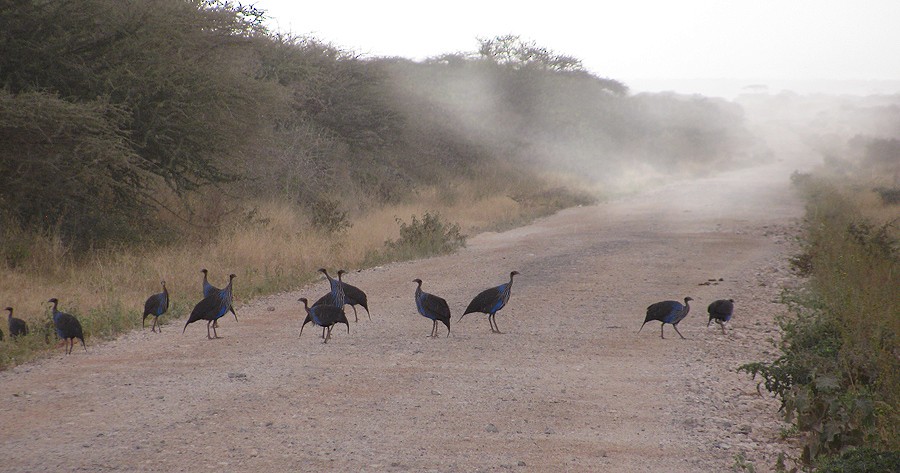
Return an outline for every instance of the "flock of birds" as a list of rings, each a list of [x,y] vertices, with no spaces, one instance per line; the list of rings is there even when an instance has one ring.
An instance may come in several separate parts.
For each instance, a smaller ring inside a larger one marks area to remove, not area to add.
[[[327,278],[331,289],[310,306],[307,298],[301,297],[298,301],[303,303],[306,315],[300,330],[300,337],[306,324],[311,323],[322,328],[323,343],[327,343],[336,324],[346,324],[348,334],[350,325],[343,307],[350,305],[358,322],[357,306],[363,307],[371,320],[366,292],[343,281],[341,276],[347,272],[339,269],[336,280],[330,276],[325,268],[320,267],[319,271]],[[230,273],[228,284],[222,289],[209,283],[207,269],[202,269],[203,279],[202,283],[203,297],[194,307],[183,329],[184,334],[188,325],[201,320],[207,321],[207,339],[221,338],[217,335],[218,320],[230,312],[237,318],[233,305],[233,282],[237,275]],[[519,271],[511,271],[508,282],[484,290],[474,297],[458,320],[470,313],[482,313],[487,315],[492,333],[502,334],[496,322],[496,315],[509,301],[514,278]],[[447,301],[441,297],[422,291],[422,279],[413,279],[417,285],[414,295],[416,307],[419,314],[433,322],[430,337],[438,337],[438,321],[446,326],[449,338],[451,313]],[[660,337],[665,339],[663,331],[665,324],[671,324],[680,337],[685,339],[676,326],[689,314],[691,297],[685,297],[683,302],[668,300],[655,303],[647,307],[646,317],[638,332],[650,321],[661,321]],[[66,355],[71,354],[77,338],[86,350],[82,326],[76,317],[58,310],[58,300],[53,298],[48,301],[52,306],[52,322],[57,335],[66,348]],[[153,316],[152,332],[160,331],[159,318],[169,309],[169,296],[165,281],[161,281],[162,292],[151,296],[145,301],[141,327],[145,327],[147,317]],[[713,322],[719,324],[724,335],[725,324],[731,320],[734,307],[734,299],[722,299],[712,302],[708,307],[709,320],[707,327]],[[26,321],[13,317],[13,307],[8,307],[8,326],[11,340],[28,334]],[[0,341],[4,336],[0,330]]]

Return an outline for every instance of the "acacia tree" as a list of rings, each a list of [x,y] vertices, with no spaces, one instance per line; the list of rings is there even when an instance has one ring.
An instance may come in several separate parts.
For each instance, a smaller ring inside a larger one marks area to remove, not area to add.
[[[6,151],[4,170],[10,173],[0,191],[4,202],[21,202],[6,208],[21,224],[58,227],[64,235],[82,237],[84,216],[94,214],[111,222],[139,218],[161,184],[181,194],[206,185],[233,181],[267,124],[266,115],[276,107],[270,90],[253,81],[252,41],[262,34],[260,13],[251,8],[203,0],[190,1],[154,0],[127,3],[113,0],[15,2],[0,13],[0,83],[4,90],[4,129],[0,134],[0,147]],[[52,175],[64,180],[51,190],[41,184],[50,178],[44,166],[54,162]],[[103,189],[118,189],[107,207],[99,204]],[[95,221],[93,237],[105,238]],[[33,197],[44,188],[47,194],[30,201],[23,196]],[[82,192],[99,188],[95,199]],[[26,107],[45,112],[41,115],[31,113]]]

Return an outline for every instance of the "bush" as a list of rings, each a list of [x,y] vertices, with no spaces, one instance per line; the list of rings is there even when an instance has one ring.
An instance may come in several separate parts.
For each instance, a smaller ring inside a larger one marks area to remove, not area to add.
[[[400,226],[400,235],[398,239],[385,242],[386,252],[392,259],[403,260],[450,253],[459,248],[465,246],[466,236],[460,233],[459,225],[443,221],[439,214],[432,214],[426,211],[421,220],[414,215],[408,224],[397,217],[396,221]]]
[[[860,207],[833,185],[821,181],[805,180],[800,184],[808,200],[803,254],[792,259],[793,265],[809,278],[804,289],[785,295],[790,314],[778,320],[784,332],[780,346],[783,354],[776,361],[745,364],[738,369],[761,379],[760,384],[781,401],[781,410],[786,420],[793,423],[802,434],[803,460],[810,464],[829,465],[830,471],[897,471],[888,469],[854,469],[856,465],[873,465],[885,458],[895,458],[900,442],[900,410],[900,361],[895,354],[900,350],[897,335],[900,324],[900,304],[897,242],[889,224],[879,225],[860,219]],[[860,451],[859,456],[838,457],[846,452],[864,446],[871,449],[871,454]]]

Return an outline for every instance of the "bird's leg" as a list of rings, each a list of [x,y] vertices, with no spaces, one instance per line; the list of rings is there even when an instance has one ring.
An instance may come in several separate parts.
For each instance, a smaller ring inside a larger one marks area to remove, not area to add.
[[[325,339],[326,337],[326,327],[322,327],[322,336],[321,338]]]
[[[501,332],[498,325],[497,324],[496,319],[496,315],[495,313],[492,317],[494,326],[496,329],[497,330],[493,333],[499,334],[503,334],[503,332]]]
[[[327,342],[331,337],[331,331],[332,327],[327,327],[327,334],[324,338],[324,339],[323,343],[327,343]]]
[[[215,339],[217,339],[222,338],[217,335],[217,333],[215,323],[213,326],[213,334]]]
[[[75,338],[74,337],[70,339],[69,340],[68,354],[71,354],[74,348],[74,342]]]
[[[213,321],[208,321],[207,324],[207,328],[208,332],[207,337],[208,335],[208,339],[212,339],[211,335],[210,334],[210,326],[212,322]]]
[[[661,339],[664,339],[663,331],[665,323],[662,323],[661,326]]]
[[[233,308],[230,308],[231,311],[234,316],[234,317],[237,323],[238,320],[236,314],[236,313]]]
[[[371,315],[368,311],[368,309],[366,309],[368,318],[371,322],[372,318],[371,320]]]
[[[673,327],[678,334],[682,339],[686,339],[680,332],[677,328],[677,325],[673,324]]]
[[[433,326],[430,336],[429,334],[429,338],[434,338],[437,328],[437,322],[435,319],[433,322]]]
[[[725,324],[724,322],[720,322],[720,325],[723,335],[727,335],[726,332],[725,328]]]
[[[353,309],[355,318],[355,322],[359,323],[358,322],[358,318],[357,311],[354,305],[351,305],[351,306]]]

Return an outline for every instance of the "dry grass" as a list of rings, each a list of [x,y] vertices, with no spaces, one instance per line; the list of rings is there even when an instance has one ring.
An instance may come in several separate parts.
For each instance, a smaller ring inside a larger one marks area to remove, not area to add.
[[[399,236],[398,218],[407,221],[413,216],[430,212],[439,214],[443,220],[459,224],[464,234],[512,227],[559,209],[566,200],[556,200],[550,205],[541,204],[541,194],[532,189],[546,189],[546,185],[525,190],[533,193],[532,198],[515,200],[504,191],[473,184],[462,184],[449,190],[432,188],[418,191],[414,203],[378,208],[351,218],[352,227],[338,234],[326,235],[310,226],[310,219],[295,207],[280,202],[255,202],[256,218],[221,227],[227,230],[212,238],[162,247],[128,248],[93,253],[85,259],[75,259],[55,237],[31,237],[26,249],[28,256],[24,263],[4,271],[0,277],[0,307],[14,306],[17,317],[25,319],[34,333],[23,340],[0,342],[0,367],[10,367],[44,353],[55,337],[34,330],[50,321],[47,300],[52,297],[60,299],[60,309],[78,316],[90,338],[108,338],[140,326],[143,303],[149,295],[160,292],[160,280],[166,280],[172,302],[169,312],[160,319],[165,322],[184,318],[201,296],[201,268],[208,268],[211,284],[225,285],[229,272],[237,275],[234,285],[236,305],[258,296],[296,288],[310,281],[319,267],[352,269],[360,267],[371,253],[383,248],[386,241]]]

